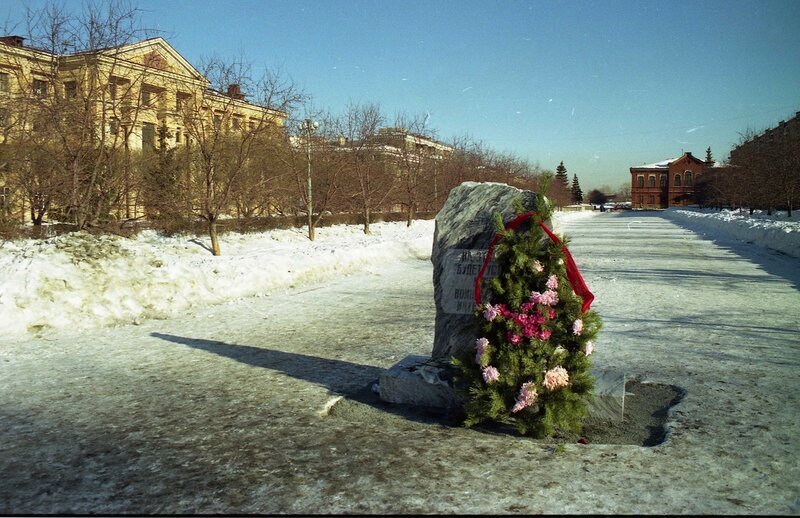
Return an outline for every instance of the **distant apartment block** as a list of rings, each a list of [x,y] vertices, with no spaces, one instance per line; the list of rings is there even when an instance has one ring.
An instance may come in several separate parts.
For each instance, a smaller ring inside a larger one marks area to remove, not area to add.
[[[754,156],[786,157],[796,155],[800,145],[800,112],[796,112],[795,117],[786,121],[780,121],[777,127],[769,129],[734,148],[730,154],[731,165],[743,165]]]

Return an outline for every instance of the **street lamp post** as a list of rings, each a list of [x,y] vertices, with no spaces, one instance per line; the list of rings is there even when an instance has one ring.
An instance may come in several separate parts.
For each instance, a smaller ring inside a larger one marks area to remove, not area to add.
[[[318,123],[307,117],[301,124],[299,128],[306,133],[307,153],[307,188],[306,207],[308,226],[308,234],[309,240],[313,241],[315,237],[312,214],[313,210],[312,183],[311,164],[311,138],[312,132],[318,128]]]

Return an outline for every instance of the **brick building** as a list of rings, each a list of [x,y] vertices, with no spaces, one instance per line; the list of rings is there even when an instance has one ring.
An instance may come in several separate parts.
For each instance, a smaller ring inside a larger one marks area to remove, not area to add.
[[[792,149],[797,149],[800,138],[800,112],[796,112],[795,117],[786,121],[780,121],[777,127],[768,129],[735,147],[730,154],[730,160],[732,164],[745,164],[753,156],[768,154],[790,155]]]
[[[698,178],[707,172],[721,169],[720,163],[706,162],[693,156],[690,152],[685,152],[680,157],[664,160],[660,162],[630,168],[631,178],[631,198],[633,208],[665,208],[673,206],[682,206],[694,203],[694,190]]]

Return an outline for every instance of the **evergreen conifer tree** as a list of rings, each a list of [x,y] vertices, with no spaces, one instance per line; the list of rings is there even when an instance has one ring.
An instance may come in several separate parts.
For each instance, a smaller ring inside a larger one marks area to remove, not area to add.
[[[569,190],[569,181],[567,173],[567,170],[562,161],[556,168],[556,172],[555,177],[556,181],[563,185],[565,190]]]
[[[710,146],[709,146],[706,151],[706,155],[705,160],[707,162],[712,162],[713,160],[713,159]]]
[[[578,204],[583,203],[583,194],[581,188],[580,188],[578,179],[576,174],[574,174],[571,188],[572,196],[572,202]]]
[[[472,426],[485,421],[513,424],[523,434],[543,437],[580,432],[587,410],[587,402],[594,385],[589,356],[594,348],[594,340],[602,325],[599,315],[589,309],[576,293],[567,275],[565,255],[566,239],[556,242],[546,234],[540,223],[548,219],[553,208],[545,201],[539,212],[514,229],[506,229],[499,212],[494,219],[501,239],[495,247],[498,276],[481,284],[489,291],[489,301],[476,307],[474,318],[478,339],[474,347],[468,348],[452,362],[460,373],[459,378],[468,394],[465,425]],[[523,212],[520,202],[515,205],[518,214]]]

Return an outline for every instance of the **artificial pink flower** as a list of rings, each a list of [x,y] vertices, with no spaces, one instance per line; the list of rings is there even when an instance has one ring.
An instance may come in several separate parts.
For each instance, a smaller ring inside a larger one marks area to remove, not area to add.
[[[480,365],[483,355],[484,355],[489,344],[488,339],[484,338],[478,338],[476,341],[476,351],[475,362]]]
[[[585,349],[585,355],[587,356],[591,355],[595,347],[593,342],[589,340],[586,344]]]
[[[572,327],[574,336],[575,335],[581,335],[581,334],[583,330],[583,321],[580,319],[576,319],[573,323],[573,327]]]
[[[544,268],[541,262],[537,260],[534,260],[533,262],[533,266],[536,271],[538,272],[542,272]]]
[[[537,393],[534,387],[534,382],[525,382],[522,386],[516,398],[516,402],[513,408],[511,409],[512,413],[516,413],[533,404],[537,397]]]
[[[503,304],[498,304],[494,307],[500,312],[500,314],[503,318],[508,319],[512,317],[513,313]]]
[[[494,320],[498,316],[500,315],[500,311],[499,307],[490,305],[492,304],[487,303],[483,315],[486,320],[490,322]]]
[[[530,301],[535,304],[540,304],[548,306],[555,306],[558,302],[558,295],[556,291],[552,290],[548,290],[543,293],[540,293],[535,291],[531,292]]]
[[[489,384],[498,380],[499,378],[499,372],[496,368],[492,366],[488,366],[482,370],[482,375],[485,382]]]
[[[560,366],[557,366],[545,373],[543,384],[548,390],[553,390],[557,388],[567,386],[569,381],[569,376],[567,370]]]
[[[553,290],[557,288],[558,284],[558,280],[557,276],[553,273],[548,279],[546,283],[546,287],[551,290]]]

